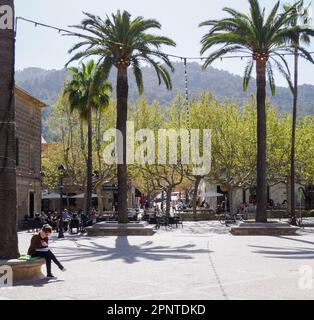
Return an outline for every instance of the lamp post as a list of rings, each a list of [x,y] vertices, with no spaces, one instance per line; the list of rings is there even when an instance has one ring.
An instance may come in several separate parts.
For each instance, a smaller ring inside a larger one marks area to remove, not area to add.
[[[300,220],[300,224],[302,224],[302,191],[303,191],[302,187],[300,187],[298,188],[299,204],[299,208]],[[297,164],[299,171],[299,181],[301,181],[302,173],[302,162],[297,162]]]
[[[63,227],[63,179],[65,171],[66,170],[64,165],[62,163],[58,168],[60,179],[60,214],[59,225],[59,229],[58,238],[64,238]]]

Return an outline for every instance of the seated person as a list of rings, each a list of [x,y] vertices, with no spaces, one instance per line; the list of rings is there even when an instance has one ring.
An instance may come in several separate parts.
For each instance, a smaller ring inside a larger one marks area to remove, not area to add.
[[[41,231],[37,234],[32,237],[30,246],[28,250],[28,254],[32,257],[40,257],[45,258],[46,262],[47,274],[47,278],[54,278],[53,274],[51,272],[51,260],[58,266],[61,271],[65,271],[66,270],[62,265],[57,259],[53,253],[49,250],[48,244],[49,236],[50,236],[52,232],[52,228],[48,225],[44,225]]]

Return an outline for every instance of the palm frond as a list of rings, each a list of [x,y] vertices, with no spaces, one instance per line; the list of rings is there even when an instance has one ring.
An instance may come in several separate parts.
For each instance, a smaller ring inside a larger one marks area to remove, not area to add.
[[[247,64],[245,69],[243,81],[243,89],[245,92],[248,88],[249,83],[250,81],[253,68],[254,64],[253,60],[250,60]]]
[[[242,37],[239,35],[232,33],[225,33],[223,34],[213,34],[215,35],[208,34],[204,35],[202,39],[201,40],[202,47],[200,53],[203,54],[209,49],[213,46],[221,44],[230,45],[234,44],[235,45],[241,46],[242,49],[249,48],[249,43],[247,43],[246,39]]]
[[[259,34],[261,34],[260,32],[262,31],[263,27],[263,19],[264,21],[263,13],[261,10],[258,0],[249,0],[250,6],[250,10],[252,21]]]
[[[275,96],[276,92],[276,88],[274,76],[271,62],[269,60],[267,64],[266,63],[266,68],[267,76],[269,83],[271,91],[272,96]]]
[[[277,61],[274,57],[271,57],[271,59],[274,63],[276,68],[278,71],[286,80],[292,93],[294,93],[294,87],[292,83],[291,78],[287,71],[285,69],[281,64],[281,63]]]
[[[139,62],[139,60],[135,58],[133,58],[132,61],[133,73],[135,77],[136,82],[139,94],[142,95],[143,93],[144,88],[143,85],[143,77]]]
[[[236,52],[244,47],[236,45],[234,46],[228,46],[228,45],[215,51],[208,56],[207,57],[203,65],[203,69],[205,69],[215,60],[223,56],[228,53],[235,52]]]

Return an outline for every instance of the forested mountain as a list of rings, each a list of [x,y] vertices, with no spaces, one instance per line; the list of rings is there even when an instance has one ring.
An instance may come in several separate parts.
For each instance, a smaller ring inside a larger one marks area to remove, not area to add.
[[[204,91],[211,91],[217,98],[221,99],[228,98],[232,100],[241,102],[249,97],[251,93],[255,94],[255,87],[253,79],[247,93],[242,91],[242,77],[224,71],[209,67],[205,72],[198,63],[189,63],[187,67],[188,69],[188,81],[190,98],[197,97]],[[20,87],[51,106],[61,92],[64,82],[68,77],[67,69],[59,70],[46,70],[38,68],[28,68],[16,72],[16,83]],[[184,93],[184,89],[185,85],[183,64],[178,62],[173,64],[176,71],[172,76],[173,90],[169,92],[164,86],[158,86],[157,78],[153,69],[149,67],[143,67],[144,87],[144,94],[148,101],[159,100],[162,105],[166,105],[179,93]],[[301,117],[310,114],[314,114],[314,85],[302,85],[299,89],[299,106],[298,115]],[[280,114],[288,113],[292,113],[292,96],[289,88],[278,87],[276,96],[270,98],[277,107]],[[139,99],[134,78],[131,74],[130,79],[130,102]],[[49,141],[49,136],[45,122],[47,115],[52,110],[52,106],[43,112],[43,132]],[[115,72],[112,72],[110,79],[115,87]]]

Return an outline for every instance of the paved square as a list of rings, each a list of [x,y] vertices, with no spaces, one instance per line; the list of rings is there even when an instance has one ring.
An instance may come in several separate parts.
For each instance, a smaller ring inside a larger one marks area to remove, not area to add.
[[[314,229],[309,228],[299,232],[298,236],[273,237],[269,236],[232,236],[227,228],[218,222],[186,222],[183,229],[166,230],[161,228],[153,237],[93,237],[66,235],[66,239],[58,240],[55,235],[51,238],[50,247],[68,270],[63,274],[53,264],[53,272],[58,278],[54,280],[40,280],[23,283],[9,289],[0,289],[0,299],[145,299],[294,299],[314,299],[313,275],[314,271]],[[19,234],[20,248],[21,253],[26,253],[31,234],[24,232]],[[303,283],[312,284],[312,289],[301,288]],[[308,270],[305,274],[300,273],[301,269]]]

